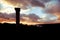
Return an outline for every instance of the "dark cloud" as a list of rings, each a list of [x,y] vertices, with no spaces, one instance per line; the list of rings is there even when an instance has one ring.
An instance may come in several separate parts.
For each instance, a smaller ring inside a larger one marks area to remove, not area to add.
[[[10,14],[4,13],[0,13],[0,18],[6,18],[4,19],[14,18],[15,20],[16,16],[15,13]]]
[[[31,13],[33,14],[29,14],[28,16],[31,20],[32,19],[33,22],[35,22],[39,19],[41,18],[35,14]]]
[[[33,6],[45,7],[44,3],[43,3],[40,1],[36,0],[32,0],[31,3]]]
[[[60,0],[58,0],[59,1],[60,3]]]
[[[30,14],[28,15],[24,14],[20,14],[21,16],[20,15],[20,20],[29,21],[33,22],[37,22],[38,18],[39,19],[41,18],[39,17],[35,14]]]
[[[50,1],[52,0],[39,0],[45,3]]]

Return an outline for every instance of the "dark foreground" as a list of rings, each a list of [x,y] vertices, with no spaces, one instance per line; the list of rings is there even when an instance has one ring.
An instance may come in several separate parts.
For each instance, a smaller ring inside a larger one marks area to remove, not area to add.
[[[27,25],[20,24],[19,27],[16,27],[16,24],[10,24],[4,23],[6,24],[0,24],[0,31],[5,32],[42,32],[42,31],[46,32],[50,31],[48,32],[59,32],[60,30],[60,24],[59,23],[57,24],[49,24],[39,25],[39,24],[34,26],[32,25],[29,26]]]

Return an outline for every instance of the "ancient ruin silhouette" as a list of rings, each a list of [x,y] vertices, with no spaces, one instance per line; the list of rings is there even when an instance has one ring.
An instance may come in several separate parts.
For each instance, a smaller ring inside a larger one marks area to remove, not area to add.
[[[20,8],[15,8],[16,14],[16,26],[19,26],[20,18]]]

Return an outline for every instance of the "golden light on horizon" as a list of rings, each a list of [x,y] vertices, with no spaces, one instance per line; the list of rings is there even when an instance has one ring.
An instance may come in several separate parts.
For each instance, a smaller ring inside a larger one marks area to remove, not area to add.
[[[34,22],[30,22],[24,21],[26,22],[21,21],[19,22],[25,25],[27,24],[28,25],[34,25],[41,24],[45,24],[41,22],[42,23]]]

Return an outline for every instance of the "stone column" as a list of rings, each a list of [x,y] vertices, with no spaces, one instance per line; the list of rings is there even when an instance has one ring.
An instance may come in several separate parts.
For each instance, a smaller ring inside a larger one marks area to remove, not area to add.
[[[15,8],[16,14],[16,26],[19,26],[20,20],[20,8]]]

